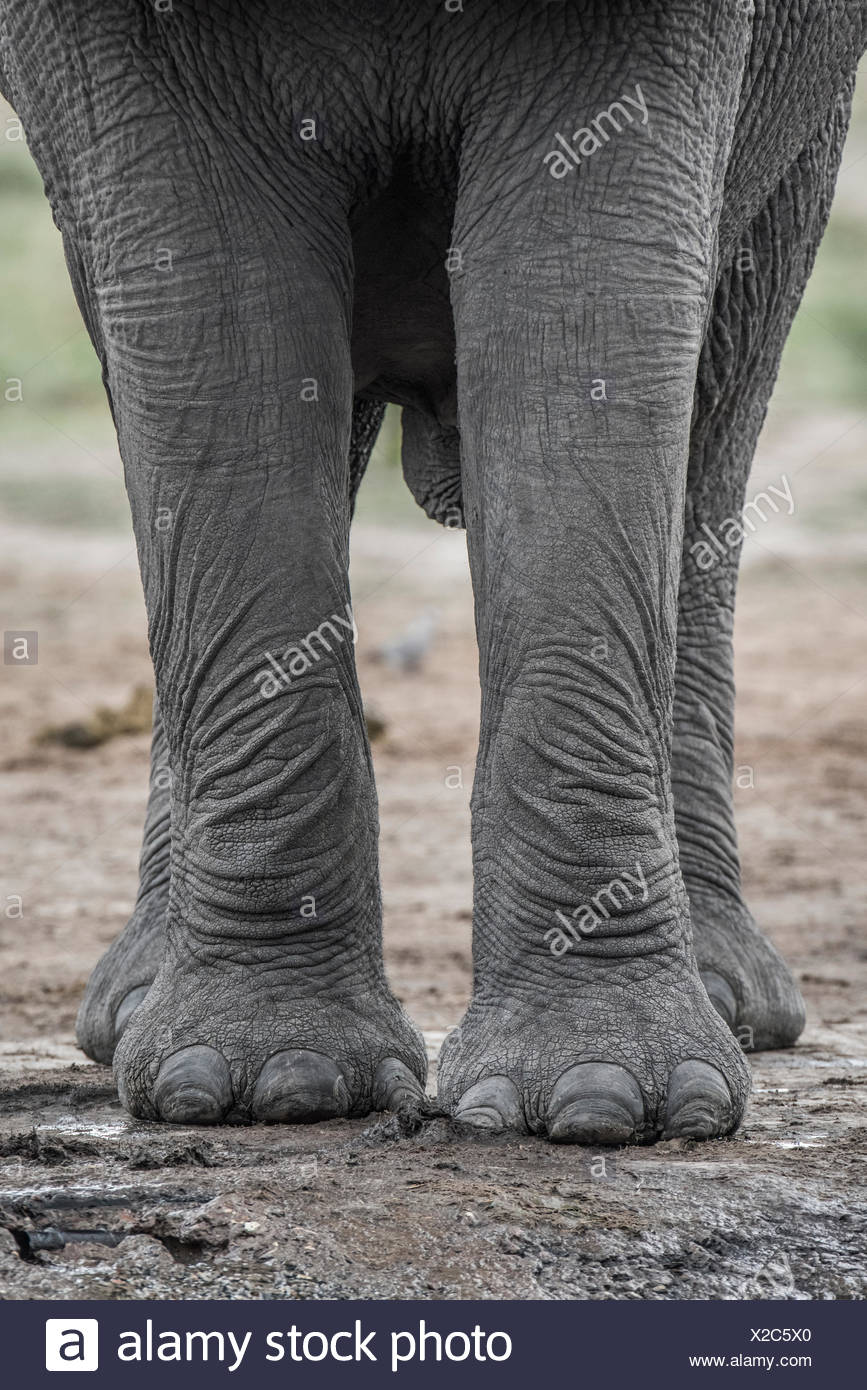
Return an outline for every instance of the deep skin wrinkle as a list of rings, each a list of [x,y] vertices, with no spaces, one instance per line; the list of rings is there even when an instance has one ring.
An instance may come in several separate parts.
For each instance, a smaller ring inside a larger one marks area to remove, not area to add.
[[[804,1023],[795,982],[742,901],[731,793],[733,696],[730,655],[738,547],[707,569],[695,563],[696,540],[738,512],[783,345],[827,219],[867,13],[864,3],[619,0],[611,4],[478,0],[461,11],[440,2],[190,3],[162,13],[146,0],[0,0],[0,87],[19,112],[42,174],[117,425],[142,572],[156,682],[153,766],[138,898],[130,923],[94,971],[78,1019],[80,1045],[115,1068],[121,1098],[135,1116],[184,1122],[295,1121],[420,1106],[427,1064],[421,1037],[390,992],[383,970],[375,788],[351,642],[342,641],[267,700],[255,686],[269,653],[291,650],[351,605],[346,568],[352,504],[387,401],[403,406],[405,479],[430,516],[467,527],[480,655],[481,735],[473,798],[474,1000],[439,1060],[440,1101],[467,1124],[596,1144],[721,1135],[738,1126],[750,1084],[744,1050],[792,1044]],[[597,905],[560,953],[551,950],[551,927]],[[563,135],[584,142],[568,170],[547,157]]]

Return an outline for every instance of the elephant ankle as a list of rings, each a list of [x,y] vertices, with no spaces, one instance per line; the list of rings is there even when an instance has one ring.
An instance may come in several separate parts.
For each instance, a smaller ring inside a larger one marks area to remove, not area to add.
[[[737,929],[758,930],[752,913],[741,892],[739,877],[726,877],[711,881],[704,875],[699,878],[685,874],[684,879],[689,901],[693,932],[697,937],[706,931]]]
[[[167,918],[164,966],[171,973],[182,975],[194,972],[236,975],[242,984],[249,978],[254,989],[304,995],[325,988],[348,994],[385,988],[379,908],[342,915],[327,915],[321,907],[314,908],[313,894],[308,897],[308,912],[263,915],[226,913],[199,903],[180,913],[175,903]]]
[[[504,874],[477,895],[474,948],[477,983],[491,982],[495,990],[524,981],[556,991],[561,987],[567,995],[576,981],[591,980],[612,961],[684,953],[689,943],[689,916],[687,899],[674,853],[657,839],[636,845],[615,860],[609,853],[607,865],[597,862],[588,867],[569,867],[567,883],[560,864],[556,887],[550,867],[544,877],[518,883],[515,868],[518,858],[512,855],[507,878]]]

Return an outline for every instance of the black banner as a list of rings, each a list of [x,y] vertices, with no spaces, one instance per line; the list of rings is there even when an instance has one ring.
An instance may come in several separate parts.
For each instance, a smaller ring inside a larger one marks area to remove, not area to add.
[[[465,1385],[535,1389],[541,1378],[553,1377],[558,1386],[696,1386],[724,1381],[755,1384],[755,1376],[790,1385],[845,1386],[862,1361],[864,1304],[776,1300],[763,1302],[400,1302],[19,1302],[0,1304],[0,1383],[14,1387],[56,1385],[55,1375],[68,1370],[92,1375],[93,1386],[185,1385],[190,1387],[347,1386],[408,1386]]]

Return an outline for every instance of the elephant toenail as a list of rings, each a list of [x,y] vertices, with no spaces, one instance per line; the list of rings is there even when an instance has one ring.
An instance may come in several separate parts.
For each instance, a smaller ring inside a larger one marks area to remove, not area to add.
[[[344,1116],[349,1112],[349,1095],[344,1077],[336,1063],[326,1055],[310,1050],[294,1049],[280,1052],[269,1058],[260,1071],[254,1090],[252,1101],[253,1119],[267,1123],[307,1123]]]
[[[635,1138],[644,1121],[644,1101],[636,1079],[624,1068],[610,1063],[590,1062],[573,1066],[560,1076],[551,1095],[548,1111],[548,1135],[553,1142],[611,1145],[623,1144]]]
[[[119,1040],[131,1016],[139,1004],[143,1002],[149,991],[149,985],[140,985],[130,990],[123,998],[117,1010],[115,1018],[115,1041]]]
[[[715,1066],[699,1060],[688,1060],[679,1064],[672,1072],[669,1081],[663,1138],[679,1137],[701,1139],[726,1134],[733,1124],[733,1107],[731,1093],[723,1075]]]
[[[498,1132],[509,1130],[527,1133],[528,1129],[519,1092],[514,1082],[504,1076],[492,1076],[483,1079],[468,1089],[461,1098],[456,1109],[454,1118],[461,1123],[478,1129]]]
[[[170,1123],[183,1124],[215,1124],[220,1122],[232,1104],[233,1092],[229,1067],[224,1057],[214,1049],[207,1046],[190,1046],[175,1053],[165,1059],[160,1067],[153,1091],[153,1101],[160,1118]]]
[[[716,1010],[730,1028],[734,1029],[737,1017],[737,1002],[732,988],[723,977],[712,971],[701,972],[701,979],[710,1000]]]
[[[424,1091],[419,1081],[404,1063],[395,1058],[387,1058],[380,1062],[375,1073],[372,1096],[374,1109],[401,1112],[418,1108],[419,1104],[424,1100]]]

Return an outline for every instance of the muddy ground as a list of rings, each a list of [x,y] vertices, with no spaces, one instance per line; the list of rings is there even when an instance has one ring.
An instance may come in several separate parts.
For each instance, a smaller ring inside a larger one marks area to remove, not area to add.
[[[43,726],[86,717],[100,704],[120,706],[149,674],[140,592],[129,534],[2,524],[3,628],[39,632],[39,664],[2,670],[0,835],[0,1294],[7,1298],[749,1298],[863,1298],[867,1290],[864,1196],[867,1059],[864,833],[867,816],[867,544],[844,517],[866,442],[864,422],[820,421],[765,446],[757,478],[778,476],[780,456],[798,485],[798,515],[775,518],[750,542],[738,624],[740,820],[746,886],[753,909],[798,973],[809,1008],[809,1027],[796,1050],[752,1057],[756,1084],[745,1125],[733,1140],[595,1153],[532,1140],[467,1138],[440,1118],[407,1135],[389,1117],[297,1128],[191,1130],[133,1123],[119,1110],[109,1071],[88,1062],[74,1046],[73,1019],[87,973],[130,909],[146,784],[148,739],[138,733],[83,752],[33,742]],[[367,521],[358,527],[352,568],[366,703],[386,724],[375,750],[381,804],[387,964],[395,990],[427,1033],[432,1059],[444,1034],[460,1017],[470,990],[470,879],[468,803],[477,721],[476,662],[463,538],[408,521],[386,528]],[[423,672],[398,674],[374,659],[378,645],[430,608],[438,627]]]

